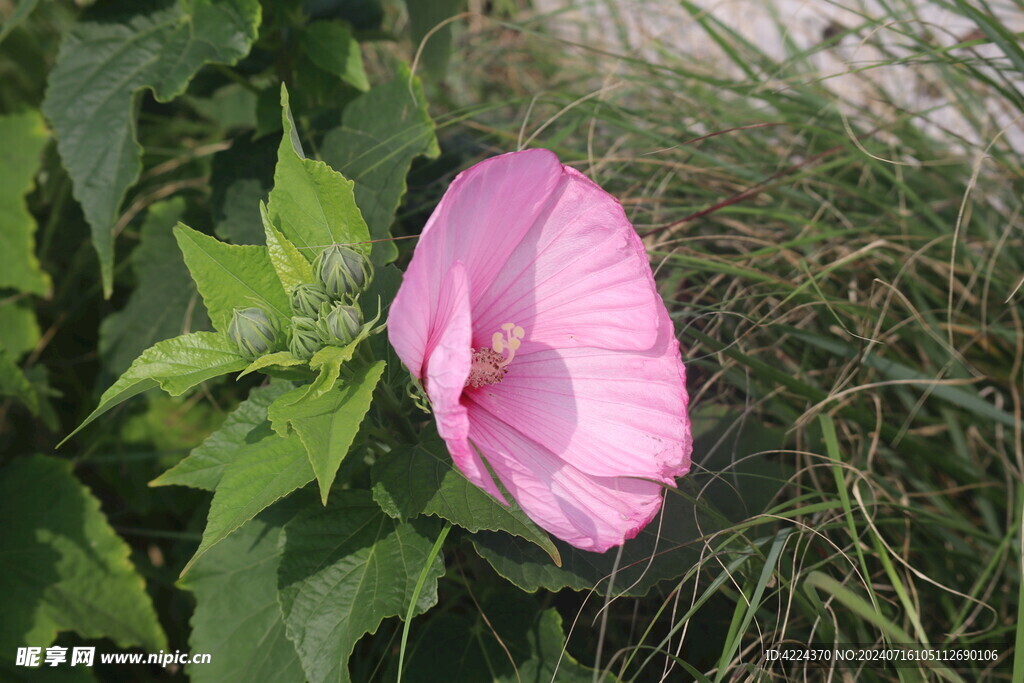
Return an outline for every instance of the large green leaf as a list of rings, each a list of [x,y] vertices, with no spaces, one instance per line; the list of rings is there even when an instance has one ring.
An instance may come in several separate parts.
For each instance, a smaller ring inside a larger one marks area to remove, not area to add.
[[[98,406],[62,443],[114,406],[149,389],[159,386],[173,396],[180,395],[197,384],[220,375],[241,370],[247,366],[248,361],[240,355],[235,345],[222,334],[211,332],[195,332],[159,342],[145,351],[135,360],[127,371],[102,395]]]
[[[35,348],[40,339],[40,330],[34,313],[30,308],[15,301],[0,303],[0,349],[6,350],[16,360],[29,351]]]
[[[291,388],[288,382],[273,382],[267,386],[254,389],[249,395],[224,421],[220,428],[209,436],[186,457],[173,467],[151,482],[149,486],[183,485],[212,491],[216,489],[226,468],[256,441],[265,436],[265,431],[257,429],[267,423],[267,406]]]
[[[509,588],[482,602],[480,609],[467,614],[452,611],[427,618],[426,624],[418,632],[415,628],[402,681],[409,683],[488,680],[511,683],[590,682],[594,680],[594,671],[581,665],[564,651],[565,639],[561,616],[555,608],[540,610],[535,598]]]
[[[157,342],[188,332],[209,328],[209,320],[172,234],[172,229],[181,217],[185,207],[184,199],[178,198],[152,205],[141,229],[140,243],[130,258],[137,283],[124,309],[105,317],[101,325],[99,348],[107,370],[114,376],[122,374],[142,352]]]
[[[282,437],[266,429],[263,438],[240,450],[235,458],[224,469],[212,501],[205,530],[199,547],[182,572],[183,576],[210,549],[270,505],[313,480],[314,474],[301,441],[296,436]]]
[[[453,464],[443,443],[436,435],[413,447],[402,448],[379,458],[373,469],[373,497],[388,515],[401,519],[409,519],[421,514],[436,515],[472,532],[484,530],[507,532],[532,542],[544,550],[557,565],[561,562],[558,551],[549,537],[532,522],[514,502],[508,508],[468,481]]]
[[[702,545],[697,519],[699,514],[699,528],[706,534],[716,530],[716,518],[695,507],[691,483],[684,478],[681,489],[666,492],[663,518],[657,516],[636,538],[626,541],[614,580],[614,592],[629,595],[644,595],[658,582],[682,576],[697,561]],[[522,589],[532,592],[542,588],[553,591],[568,587],[576,590],[607,589],[607,581],[615,570],[616,548],[601,554],[580,550],[559,541],[554,541],[562,559],[561,567],[554,565],[539,547],[514,536],[482,531],[472,537],[473,544],[479,554],[491,564],[498,573]]]
[[[371,404],[373,392],[384,370],[385,362],[379,361],[356,371],[342,386],[311,399],[305,397],[305,387],[301,387],[284,396],[269,408],[270,419],[276,424],[286,424],[295,430],[305,447],[320,487],[322,502],[326,504],[330,489],[342,460],[347,453]]]
[[[325,508],[308,508],[285,525],[283,554],[278,572],[279,597],[288,635],[295,645],[307,677],[313,683],[349,680],[347,661],[356,642],[366,633],[373,633],[384,618],[406,614],[418,579],[424,568],[440,527],[425,518],[404,524],[385,515],[365,491],[343,490],[335,492]],[[445,573],[442,558],[438,555],[430,565],[414,613],[423,613],[437,602],[437,579]]]
[[[362,61],[359,44],[348,27],[344,23],[333,21],[317,21],[306,26],[300,38],[302,49],[316,66],[360,90],[367,91],[370,86]]]
[[[287,638],[277,598],[277,572],[280,559],[279,539],[283,522],[276,506],[266,513],[247,523],[234,534],[209,551],[177,585],[196,594],[196,607],[191,620],[190,648],[195,652],[216,653],[210,663],[186,666],[190,680],[196,683],[302,683],[305,679],[295,648]]]
[[[60,155],[73,183],[73,190],[91,227],[94,245],[99,257],[105,294],[109,296],[112,288],[113,230],[125,192],[137,179],[141,170],[140,151],[134,136],[136,92],[148,86],[158,101],[169,101],[183,92],[196,71],[207,62],[233,63],[248,53],[261,18],[258,0],[181,0],[155,9],[150,3],[110,5],[105,2],[83,14],[65,38],[48,83],[43,109],[56,130]]]
[[[0,288],[10,288],[42,295],[50,290],[50,277],[42,270],[34,251],[35,222],[25,205],[24,196],[32,188],[35,175],[40,163],[40,156],[48,137],[41,117],[36,111],[0,117],[0,174]]]
[[[269,314],[283,321],[291,318],[288,297],[277,276],[265,246],[249,246],[229,245],[179,223],[174,232],[185,261],[203,299],[214,327],[221,331],[227,331],[234,308],[259,306]]]
[[[407,68],[401,67],[395,80],[372,89],[349,104],[344,111],[342,126],[327,134],[320,149],[323,160],[356,183],[355,198],[365,217],[372,239],[379,240],[390,237],[389,230],[399,203],[406,190],[406,177],[413,159],[421,155],[436,157],[439,151],[433,124],[426,110],[426,102],[419,80],[411,76]],[[373,258],[376,263],[387,263],[397,258],[397,249],[391,241],[374,243]]]
[[[108,524],[95,497],[74,478],[69,462],[42,456],[16,458],[0,470],[0,525],[4,530],[4,542],[0,557],[0,592],[4,597],[4,610],[0,625],[0,652],[4,658],[12,657],[18,646],[48,646],[60,631],[72,630],[86,638],[108,637],[121,647],[141,646],[151,651],[168,648],[143,581],[129,561],[129,549]]]
[[[280,145],[274,179],[274,189],[270,192],[268,212],[273,223],[311,262],[325,246],[337,243],[348,244],[368,254],[369,233],[353,193],[353,182],[322,162],[305,158],[288,104],[288,93],[282,84],[281,98],[284,132]]]

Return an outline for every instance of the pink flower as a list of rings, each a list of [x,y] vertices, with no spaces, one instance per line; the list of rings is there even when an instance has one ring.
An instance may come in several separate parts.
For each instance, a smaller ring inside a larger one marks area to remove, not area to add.
[[[635,536],[660,510],[663,486],[689,471],[691,446],[684,369],[670,318],[656,291],[645,249],[617,201],[576,170],[561,165],[553,152],[537,149],[490,158],[457,176],[425,227],[389,316],[389,339],[409,371],[423,382],[441,434],[455,463],[471,482],[506,503],[485,464],[485,460],[526,514],[549,533],[581,549],[602,552]]]

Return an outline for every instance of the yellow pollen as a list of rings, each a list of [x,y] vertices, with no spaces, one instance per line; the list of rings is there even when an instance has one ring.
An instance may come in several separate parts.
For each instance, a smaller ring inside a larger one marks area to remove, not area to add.
[[[501,326],[502,332],[495,332],[492,337],[492,348],[481,348],[473,351],[470,373],[465,383],[464,387],[478,388],[495,384],[501,381],[508,370],[508,366],[513,359],[516,351],[520,346],[525,333],[523,328],[513,323],[505,323]]]

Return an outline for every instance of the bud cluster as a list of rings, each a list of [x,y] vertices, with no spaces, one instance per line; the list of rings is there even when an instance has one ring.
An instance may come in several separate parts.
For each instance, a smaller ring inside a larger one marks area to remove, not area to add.
[[[324,346],[343,346],[352,342],[362,330],[363,321],[358,302],[359,295],[372,280],[373,270],[369,260],[357,251],[338,245],[333,245],[320,252],[313,264],[316,281],[295,286],[289,293],[292,314],[289,331],[280,330],[267,312],[257,307],[235,309],[228,333],[243,355],[253,359],[268,353],[286,349],[297,358],[307,361]]]

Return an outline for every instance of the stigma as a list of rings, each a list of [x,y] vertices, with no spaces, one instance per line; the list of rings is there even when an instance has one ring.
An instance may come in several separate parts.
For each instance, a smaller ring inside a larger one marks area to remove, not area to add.
[[[502,332],[495,332],[492,336],[492,344],[490,348],[485,347],[473,350],[470,372],[464,386],[468,388],[479,388],[496,384],[500,382],[508,372],[508,367],[521,344],[521,340],[525,335],[523,328],[513,323],[505,323],[501,326]]]

